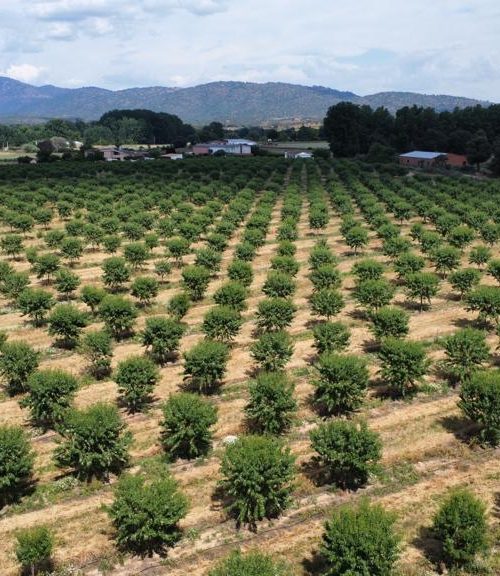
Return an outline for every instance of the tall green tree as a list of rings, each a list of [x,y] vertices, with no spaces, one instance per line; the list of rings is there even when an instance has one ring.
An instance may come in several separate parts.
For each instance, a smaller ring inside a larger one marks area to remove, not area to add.
[[[461,384],[469,379],[475,371],[479,370],[489,357],[489,348],[486,341],[485,334],[481,331],[469,328],[465,328],[444,339],[443,345],[445,353],[445,359],[444,363],[454,381]]]
[[[53,552],[54,542],[54,537],[51,531],[45,526],[37,526],[23,529],[16,534],[15,555],[23,570],[29,570],[32,576],[45,569],[51,570],[51,557]]]
[[[34,423],[46,429],[52,428],[63,420],[65,413],[70,407],[74,396],[78,388],[78,379],[69,373],[59,369],[44,369],[36,372],[30,376],[28,383],[29,393],[22,401],[22,406],[30,409],[31,417]]]
[[[366,119],[372,112],[368,106],[360,106],[347,102],[342,102],[329,108],[323,123],[323,130],[326,138],[334,155],[338,157],[351,157],[361,153],[368,152],[370,141],[366,130],[367,124]]]
[[[186,515],[188,508],[188,503],[184,494],[179,491],[177,483],[166,470],[160,477],[148,482],[143,475],[124,475],[119,481],[114,492],[114,503],[107,509],[116,531],[116,540],[120,548],[141,554],[163,553],[166,548],[174,545],[181,538],[181,531],[178,522]]]
[[[185,331],[185,326],[176,319],[159,316],[154,316],[146,319],[145,327],[141,335],[142,344],[150,353],[152,358],[160,364],[164,364],[167,360],[172,358],[178,351],[180,345],[180,341]]]
[[[422,379],[426,372],[429,364],[424,347],[421,343],[412,341],[406,341],[391,337],[384,340],[378,353],[381,363],[381,369],[380,374],[383,382],[387,384],[395,395],[403,396],[407,395],[415,390],[418,382]]]
[[[274,558],[270,555],[257,551],[253,551],[242,553],[238,550],[233,550],[229,556],[218,562],[214,569],[209,572],[207,576],[287,576],[289,573],[289,567],[283,562]]]
[[[34,460],[34,453],[31,447],[30,442],[24,431],[21,427],[5,425],[0,425],[0,509],[6,504],[17,499],[24,493],[31,483],[32,479]]]
[[[118,365],[114,378],[118,386],[118,390],[121,398],[130,412],[136,412],[142,410],[147,403],[151,400],[151,396],[155,386],[159,379],[159,371],[153,362],[149,358],[142,356],[131,356],[121,361]]]
[[[466,151],[467,153],[467,159],[469,163],[476,166],[477,170],[479,170],[481,164],[489,159],[492,153],[492,148],[485,131],[483,130],[478,130],[468,142]]]
[[[250,397],[245,409],[249,427],[254,432],[265,434],[280,434],[287,430],[291,425],[294,413],[297,409],[297,404],[294,398],[294,386],[283,372],[272,372],[270,373],[260,373],[249,389]]]
[[[367,425],[363,421],[359,424],[355,422],[342,420],[332,420],[321,424],[310,433],[311,444],[317,455],[313,460],[322,466],[328,480],[333,482],[342,487],[355,487],[363,485],[367,482],[370,473],[375,470],[382,453],[382,444],[378,434],[368,429]]]
[[[379,505],[372,505],[366,500],[355,506],[348,505],[335,509],[330,519],[326,522],[320,551],[325,564],[324,576],[352,576],[356,575],[377,576],[389,576],[394,573],[395,566],[400,554],[400,538],[395,529],[396,516]]]
[[[2,376],[9,394],[14,395],[27,391],[27,384],[29,376],[37,369],[39,362],[39,355],[30,345],[23,341],[14,341],[10,342],[4,342],[0,350],[0,375]]]
[[[315,400],[321,411],[329,415],[349,414],[360,407],[363,401],[368,384],[368,370],[362,357],[332,353],[326,353],[321,355],[316,367],[320,377],[314,382],[315,390]]]
[[[480,427],[479,432],[479,436],[482,441],[495,446],[500,444],[500,370],[478,371],[471,378],[463,383],[460,393],[460,399],[458,406],[467,417]]]
[[[465,567],[470,566],[478,554],[486,552],[488,548],[488,528],[486,518],[486,508],[483,502],[477,498],[469,491],[464,488],[451,492],[441,505],[433,520],[433,532],[442,545],[442,552],[445,563],[449,566]]]
[[[62,438],[61,442],[54,452],[54,459],[57,467],[73,469],[77,476],[89,481],[94,477],[101,479],[107,479],[110,473],[117,473],[126,466],[129,458],[128,451],[132,438],[121,418],[117,408],[110,404],[98,403],[82,410],[73,410],[65,418],[59,429]]]
[[[261,436],[243,436],[227,447],[221,465],[222,480],[220,485],[223,492],[228,499],[227,510],[229,514],[236,518],[238,524],[248,524],[251,528],[256,529],[257,522],[265,518],[272,518],[281,514],[289,506],[294,475],[294,458],[288,449],[282,447],[278,441],[269,437]]]
[[[168,456],[173,460],[180,458],[193,459],[206,454],[211,446],[212,436],[211,429],[217,421],[217,409],[212,403],[193,393],[180,393],[171,395],[162,407],[163,415],[161,442]]]

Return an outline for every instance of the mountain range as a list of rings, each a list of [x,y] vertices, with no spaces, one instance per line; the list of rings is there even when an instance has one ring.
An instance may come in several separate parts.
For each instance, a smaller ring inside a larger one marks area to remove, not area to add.
[[[94,87],[86,87],[71,89],[47,85],[38,87],[6,77],[0,77],[0,122],[31,121],[53,118],[96,120],[108,110],[142,108],[178,115],[184,122],[200,125],[215,121],[236,125],[270,123],[288,120],[321,121],[330,106],[344,101],[376,107],[383,106],[394,112],[400,108],[413,105],[431,107],[439,111],[448,110],[481,104],[486,106],[491,103],[473,99],[444,95],[429,95],[407,92],[383,92],[366,96],[319,86],[307,86],[276,82],[262,83],[219,81],[186,88],[157,87],[133,88],[115,91]]]

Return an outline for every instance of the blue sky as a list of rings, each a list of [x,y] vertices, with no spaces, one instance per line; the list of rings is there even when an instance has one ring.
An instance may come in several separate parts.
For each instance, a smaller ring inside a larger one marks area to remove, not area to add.
[[[392,90],[453,94],[500,101],[500,3],[496,0],[352,0],[348,2],[333,0],[18,0],[0,0],[0,74],[38,85],[49,83],[67,87],[95,85],[113,89],[150,85],[187,86],[216,80],[277,81],[322,85],[363,94]]]

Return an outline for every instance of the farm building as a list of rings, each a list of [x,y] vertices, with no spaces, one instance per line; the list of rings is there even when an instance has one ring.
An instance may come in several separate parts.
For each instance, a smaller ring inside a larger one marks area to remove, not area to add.
[[[313,158],[313,154],[311,152],[307,152],[303,151],[301,152],[299,152],[294,155],[288,155],[288,157],[285,153],[285,157],[297,159],[309,159]]]
[[[313,158],[313,146],[308,147],[304,146],[301,146],[301,143],[279,143],[274,143],[261,146],[260,149],[270,154],[275,155],[283,156],[288,159],[301,158]]]
[[[414,151],[399,155],[399,161],[400,165],[411,166],[418,168],[428,168],[438,166],[444,167],[446,164],[447,154],[439,152]]]
[[[103,159],[106,161],[116,161],[133,160],[144,159],[147,154],[147,152],[113,146],[108,146],[104,147],[98,147],[95,149],[103,154]]]
[[[119,161],[124,160],[126,155],[125,151],[113,146],[114,147],[103,147],[98,149],[103,155],[103,159],[106,161]]]
[[[200,144],[195,144],[192,149],[192,153],[195,155],[208,155],[211,153],[210,150],[210,144],[208,143],[198,143]]]
[[[451,167],[458,168],[466,167],[468,164],[467,157],[464,155],[449,153],[447,155],[447,159],[446,164]]]
[[[161,158],[171,160],[182,160],[184,157],[182,153],[169,153],[161,155]]]
[[[194,155],[209,155],[222,152],[229,155],[234,155],[247,156],[252,154],[252,148],[256,146],[256,142],[244,139],[226,139],[205,143],[201,143],[194,145],[192,151]]]
[[[420,168],[443,167],[461,168],[467,166],[467,156],[450,153],[419,151],[413,151],[399,156],[399,161],[400,165]]]

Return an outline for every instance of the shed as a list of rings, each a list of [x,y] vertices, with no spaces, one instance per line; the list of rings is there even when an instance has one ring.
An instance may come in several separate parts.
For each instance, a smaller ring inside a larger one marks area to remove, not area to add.
[[[421,168],[427,168],[435,166],[446,166],[447,154],[442,152],[413,151],[399,155],[399,164],[405,166],[411,166]]]
[[[161,158],[173,160],[182,160],[184,156],[183,155],[182,153],[168,153],[162,155]]]

